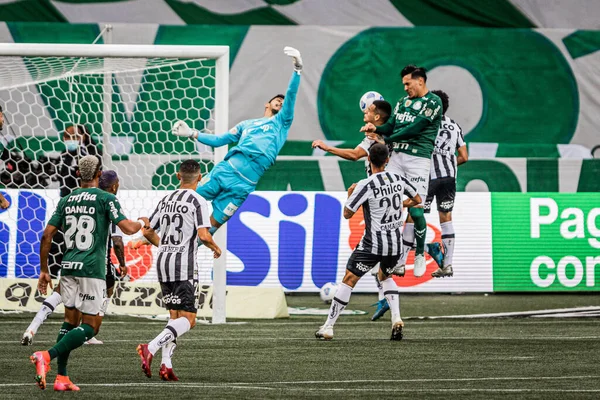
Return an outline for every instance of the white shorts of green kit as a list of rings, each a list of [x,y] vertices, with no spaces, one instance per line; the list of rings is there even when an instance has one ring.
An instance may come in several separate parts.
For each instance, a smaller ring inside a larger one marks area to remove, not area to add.
[[[393,151],[390,157],[390,160],[386,168],[386,171],[392,172],[408,180],[416,189],[421,198],[421,205],[423,205],[428,193],[431,160],[426,158],[413,156],[402,152],[397,152]]]
[[[103,302],[106,296],[106,283],[103,279],[80,277],[68,275],[61,277],[60,282],[61,295],[64,306],[70,308],[75,308],[84,314],[95,315],[99,314],[101,310]]]

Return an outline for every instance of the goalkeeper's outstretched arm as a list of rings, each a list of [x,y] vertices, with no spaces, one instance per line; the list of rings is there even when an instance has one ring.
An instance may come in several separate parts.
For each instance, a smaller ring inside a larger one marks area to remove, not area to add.
[[[303,64],[300,52],[296,49],[288,46],[284,48],[284,53],[291,58],[294,66],[294,71],[290,79],[283,104],[278,116],[287,127],[291,126],[294,115],[294,109],[298,90],[300,81],[300,75],[303,69]]]
[[[185,121],[178,121],[173,124],[172,133],[176,136],[197,139],[199,142],[212,147],[218,147],[239,141],[240,136],[238,132],[239,130],[235,128],[228,132],[221,134],[206,134],[189,127]]]

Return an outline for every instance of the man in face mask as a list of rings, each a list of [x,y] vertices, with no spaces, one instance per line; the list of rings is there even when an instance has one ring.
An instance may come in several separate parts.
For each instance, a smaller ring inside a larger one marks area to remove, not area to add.
[[[90,135],[84,125],[71,125],[66,128],[63,134],[63,141],[65,145],[65,150],[61,155],[61,162],[59,167],[57,176],[60,186],[60,196],[63,197],[69,195],[71,191],[79,187],[79,181],[76,173],[78,161],[81,157],[88,155],[93,155],[101,157],[101,154],[91,139]]]

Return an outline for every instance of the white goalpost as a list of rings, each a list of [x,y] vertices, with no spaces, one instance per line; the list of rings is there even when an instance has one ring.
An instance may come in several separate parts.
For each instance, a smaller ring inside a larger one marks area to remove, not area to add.
[[[228,131],[229,77],[229,46],[76,44],[5,44],[0,44],[0,101],[5,117],[4,129],[0,133],[0,150],[11,157],[29,160],[39,168],[33,172],[22,172],[0,168],[0,189],[43,190],[47,210],[53,209],[58,201],[58,189],[65,184],[60,176],[62,156],[66,151],[62,136],[65,129],[74,126],[77,133],[82,127],[101,153],[104,170],[116,170],[120,180],[119,198],[128,217],[135,218],[149,213],[166,192],[176,188],[175,169],[181,161],[192,158],[200,161],[203,175],[224,158],[228,147],[213,148],[178,138],[171,134],[171,125],[178,120],[184,120],[191,126],[205,132],[220,133]],[[226,250],[217,261],[202,247],[200,259],[200,284],[213,283],[212,323],[225,323]],[[8,256],[9,277],[19,277],[23,270],[16,271],[20,262],[17,257]],[[156,278],[156,269],[146,270],[134,271],[140,281]],[[226,248],[226,223],[214,236],[222,250]],[[17,218],[15,212],[3,218]],[[11,250],[19,246],[11,242]],[[15,161],[16,169],[23,164]]]

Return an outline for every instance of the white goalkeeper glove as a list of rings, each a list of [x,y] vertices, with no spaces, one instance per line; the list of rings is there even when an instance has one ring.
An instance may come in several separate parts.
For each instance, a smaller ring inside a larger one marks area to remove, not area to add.
[[[284,48],[284,53],[288,56],[292,58],[294,66],[294,68],[297,72],[301,72],[303,68],[303,65],[301,56],[300,52],[296,49],[292,47],[287,46],[285,47]]]
[[[172,134],[176,136],[190,138],[197,138],[197,131],[193,129],[190,128],[185,122],[180,120],[174,123],[172,129]]]

